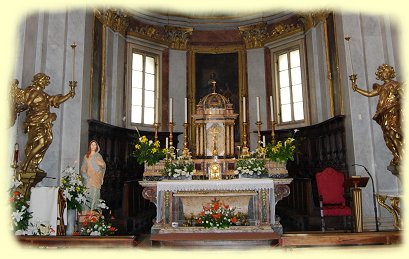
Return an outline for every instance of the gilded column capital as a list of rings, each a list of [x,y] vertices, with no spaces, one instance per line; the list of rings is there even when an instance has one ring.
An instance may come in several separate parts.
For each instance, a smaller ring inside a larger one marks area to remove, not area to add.
[[[267,37],[267,23],[264,22],[253,25],[249,25],[243,26],[238,27],[240,33],[244,41],[246,48],[256,48],[263,47],[264,42]]]
[[[100,21],[105,25],[109,27],[114,31],[119,33],[125,36],[129,23],[129,18],[127,14],[125,12],[118,9],[108,9],[104,11],[102,11],[96,10],[95,14]]]
[[[194,28],[186,27],[165,26],[164,29],[165,27],[166,38],[169,43],[169,47],[175,49],[186,50],[188,46],[188,43],[192,34]]]
[[[303,23],[304,27],[305,32],[306,31],[325,21],[331,12],[326,10],[320,10],[320,11],[308,13],[303,13],[299,14],[299,20]]]

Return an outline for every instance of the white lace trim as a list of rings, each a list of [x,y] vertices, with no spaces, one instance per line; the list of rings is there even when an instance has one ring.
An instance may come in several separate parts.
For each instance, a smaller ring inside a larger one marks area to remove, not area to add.
[[[274,189],[274,181],[271,179],[235,179],[231,180],[196,180],[176,181],[172,180],[168,181],[161,181],[157,183],[157,192],[164,191],[169,191],[173,192],[180,191],[199,191],[222,190],[229,190],[233,191],[238,190],[251,190],[270,189]]]

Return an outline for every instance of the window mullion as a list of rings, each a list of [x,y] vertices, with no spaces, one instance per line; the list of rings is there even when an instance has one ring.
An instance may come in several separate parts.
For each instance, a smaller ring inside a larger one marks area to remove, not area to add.
[[[294,110],[293,93],[292,75],[291,70],[291,62],[290,55],[291,51],[289,51],[287,52],[288,68],[289,86],[290,96],[291,116],[291,121],[294,121],[295,116],[294,115]]]
[[[145,125],[144,124],[145,119],[144,121],[145,113],[144,115],[145,99],[145,70],[146,60],[146,56],[147,55],[143,54],[142,75],[142,96],[141,113],[141,124]]]

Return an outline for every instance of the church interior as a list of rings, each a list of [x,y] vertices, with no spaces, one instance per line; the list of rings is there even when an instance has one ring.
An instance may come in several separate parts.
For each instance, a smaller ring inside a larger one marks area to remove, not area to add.
[[[195,13],[150,9],[105,7],[101,8],[34,12],[24,17],[18,26],[15,64],[10,80],[10,100],[9,154],[14,158],[8,171],[15,190],[13,219],[16,238],[22,245],[36,247],[187,247],[218,247],[223,248],[261,247],[398,246],[402,245],[401,199],[403,190],[401,180],[402,139],[400,94],[403,70],[400,49],[400,28],[391,16],[328,10],[302,11],[268,9],[256,12],[225,13],[221,12]],[[30,205],[24,213],[17,207],[28,201]],[[90,229],[89,225],[98,223],[100,228]]]

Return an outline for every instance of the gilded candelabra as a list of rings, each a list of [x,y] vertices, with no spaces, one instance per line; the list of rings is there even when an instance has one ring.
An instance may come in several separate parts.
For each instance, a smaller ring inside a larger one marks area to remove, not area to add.
[[[184,147],[182,152],[182,156],[185,158],[189,159],[191,158],[191,154],[189,149],[188,146],[188,128],[189,124],[188,123],[184,123]]]
[[[249,148],[247,146],[247,124],[248,124],[247,122],[243,122],[243,145],[241,155],[242,157],[246,157],[250,156]]]
[[[159,123],[155,122],[153,125],[155,129],[155,133],[154,138],[156,142],[158,139],[158,129],[160,125]]]
[[[271,122],[272,126],[271,133],[271,142],[274,143],[275,141],[275,125],[276,123],[273,119]]]
[[[256,151],[258,155],[262,155],[263,154],[262,150],[261,141],[262,143],[261,138],[261,127],[262,123],[261,121],[257,121],[256,124],[258,132],[258,136],[257,147]]]
[[[174,124],[173,122],[169,122],[169,149],[170,159],[171,159],[175,158],[175,147],[173,145],[173,130]]]

